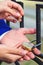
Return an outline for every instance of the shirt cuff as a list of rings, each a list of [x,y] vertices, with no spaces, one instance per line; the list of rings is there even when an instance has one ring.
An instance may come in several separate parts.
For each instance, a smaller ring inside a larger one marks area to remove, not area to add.
[[[5,35],[10,31],[8,31],[4,33],[0,36],[0,41],[4,36]]]

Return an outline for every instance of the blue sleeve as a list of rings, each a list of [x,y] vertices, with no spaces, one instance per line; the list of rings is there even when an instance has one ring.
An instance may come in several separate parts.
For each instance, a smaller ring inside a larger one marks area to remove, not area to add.
[[[0,36],[7,31],[11,30],[11,28],[6,24],[4,20],[0,20]]]

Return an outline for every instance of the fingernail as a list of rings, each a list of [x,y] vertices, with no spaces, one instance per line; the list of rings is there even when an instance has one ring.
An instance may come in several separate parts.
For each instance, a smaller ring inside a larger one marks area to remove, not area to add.
[[[36,48],[34,48],[34,53],[38,55],[42,53]]]
[[[19,12],[18,14],[17,12],[17,16],[20,16]]]
[[[26,57],[26,60],[30,60],[30,58],[28,57]]]
[[[27,58],[28,62],[30,59],[28,56]]]
[[[31,59],[34,59],[36,57],[33,55],[31,55]]]

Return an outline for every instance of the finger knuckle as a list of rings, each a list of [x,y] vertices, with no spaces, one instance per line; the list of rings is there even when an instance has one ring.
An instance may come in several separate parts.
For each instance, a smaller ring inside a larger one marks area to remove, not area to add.
[[[21,5],[18,4],[18,7],[21,8],[22,8]]]

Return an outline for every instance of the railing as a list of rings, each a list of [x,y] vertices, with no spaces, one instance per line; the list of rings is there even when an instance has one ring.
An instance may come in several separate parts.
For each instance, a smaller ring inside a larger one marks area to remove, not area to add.
[[[43,7],[43,5],[37,4],[36,5],[36,44],[42,43],[41,42],[41,14],[40,16],[41,10],[39,9]],[[36,48],[41,49],[41,45]]]

